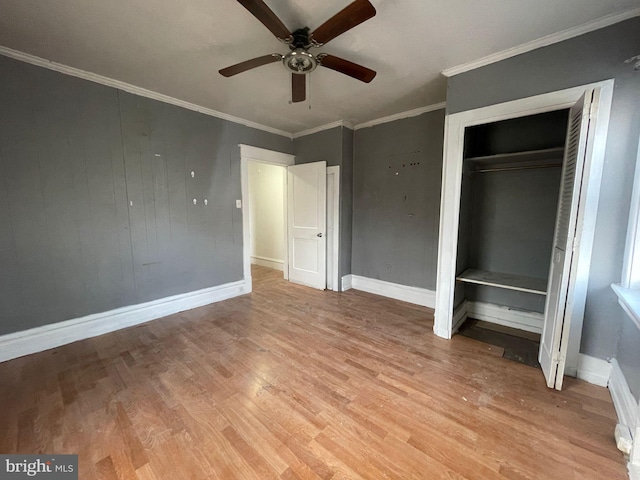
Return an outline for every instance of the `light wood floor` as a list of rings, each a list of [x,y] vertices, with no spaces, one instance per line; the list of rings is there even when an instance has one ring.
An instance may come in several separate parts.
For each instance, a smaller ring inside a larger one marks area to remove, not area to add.
[[[615,416],[608,390],[568,378],[563,393],[547,390],[540,370],[500,358],[500,350],[460,336],[448,341],[433,336],[431,310],[355,291],[341,294],[317,291],[283,282],[279,272],[256,267],[253,294],[176,315],[136,327],[0,364],[0,453],[79,453],[80,479],[317,479],[413,479],[627,479],[623,458],[613,443]]]

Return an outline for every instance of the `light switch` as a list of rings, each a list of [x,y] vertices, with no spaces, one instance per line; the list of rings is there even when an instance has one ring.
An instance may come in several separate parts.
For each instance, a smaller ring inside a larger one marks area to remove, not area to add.
[[[237,199],[236,202],[236,208],[240,209],[241,207],[242,209],[242,201],[239,199]]]

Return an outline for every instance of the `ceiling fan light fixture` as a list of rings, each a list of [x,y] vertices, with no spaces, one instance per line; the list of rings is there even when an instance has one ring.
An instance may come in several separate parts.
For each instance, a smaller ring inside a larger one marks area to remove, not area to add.
[[[286,68],[293,73],[300,74],[306,74],[312,72],[318,66],[318,62],[314,55],[310,53],[304,48],[297,48],[292,50],[283,57],[283,63]]]

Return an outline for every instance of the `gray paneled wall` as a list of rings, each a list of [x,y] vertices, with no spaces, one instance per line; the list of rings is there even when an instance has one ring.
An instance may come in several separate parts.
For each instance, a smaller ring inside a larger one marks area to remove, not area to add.
[[[444,109],[355,131],[354,153],[352,273],[361,276],[411,286],[435,290],[444,125]]]
[[[634,394],[640,396],[640,362],[636,353],[640,348],[640,331],[634,329],[618,305],[617,300],[609,285],[620,282],[630,198],[640,132],[640,73],[633,70],[633,64],[626,64],[625,60],[640,53],[640,16],[612,26],[455,76],[448,81],[447,111],[453,113],[611,78],[615,79],[615,84],[596,227],[581,349],[583,353],[603,358],[617,356]],[[625,332],[621,343],[618,338],[621,331]]]
[[[291,153],[293,142],[285,138],[9,59],[0,56],[0,266],[0,334],[12,332],[238,280],[242,278],[242,211],[235,209],[235,199],[240,197],[239,142]]]

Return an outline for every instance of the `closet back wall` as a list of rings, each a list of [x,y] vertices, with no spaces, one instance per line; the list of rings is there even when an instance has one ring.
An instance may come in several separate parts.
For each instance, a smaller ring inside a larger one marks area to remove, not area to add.
[[[0,335],[231,282],[242,279],[242,211],[235,208],[235,199],[240,198],[240,143],[291,153],[292,143],[290,139],[149,99],[0,56]]]
[[[473,177],[470,254],[470,264],[473,268],[496,272],[504,272],[538,278],[548,279],[549,273],[561,174],[561,167],[479,173]],[[514,307],[544,313],[545,296],[488,287],[466,285],[467,299]]]

